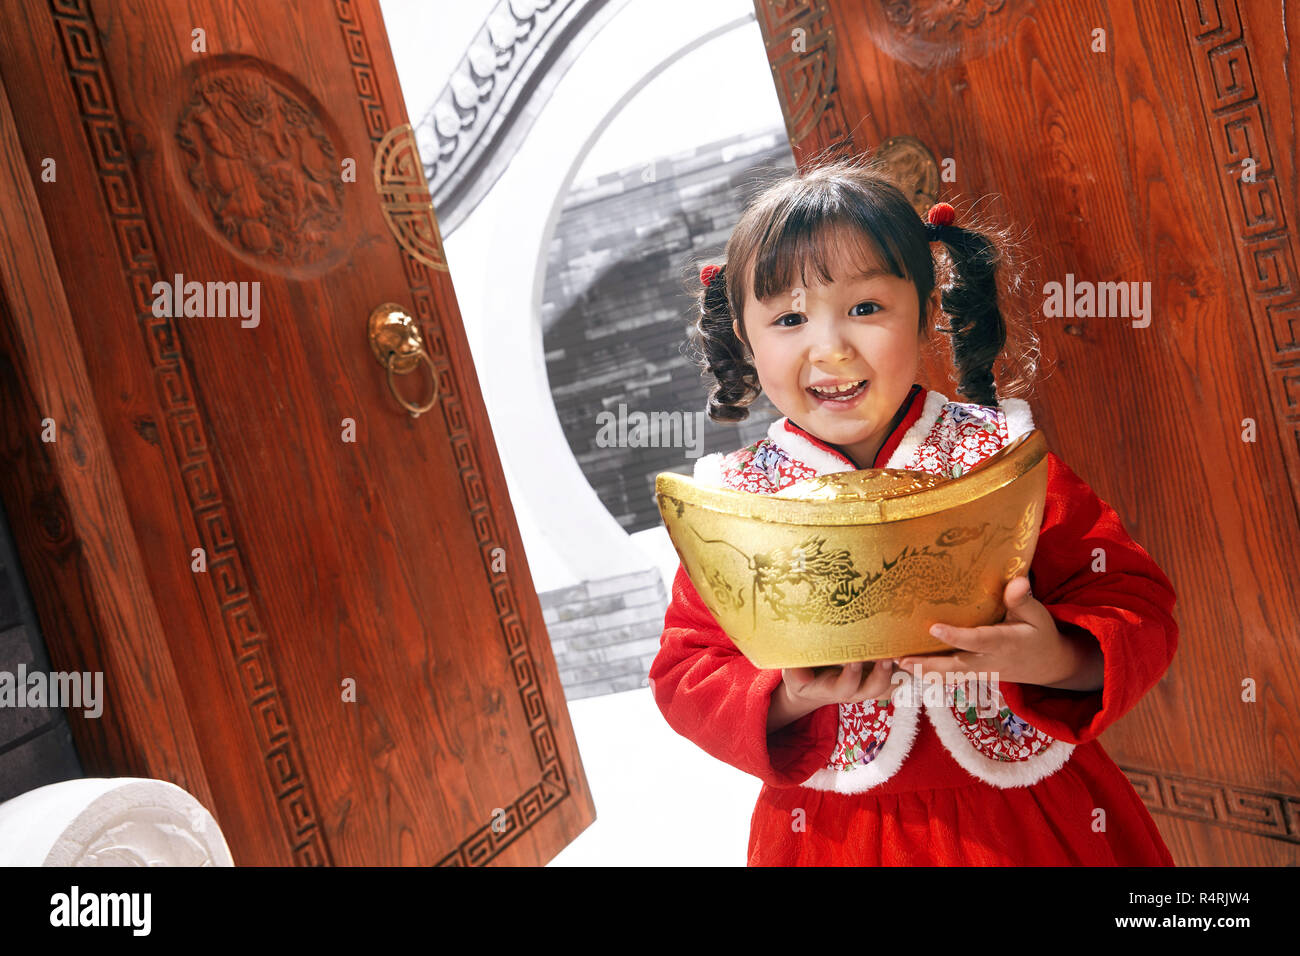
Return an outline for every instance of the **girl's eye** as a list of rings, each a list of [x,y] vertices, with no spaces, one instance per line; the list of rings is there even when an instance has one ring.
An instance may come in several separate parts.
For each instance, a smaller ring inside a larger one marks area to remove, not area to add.
[[[863,306],[869,307],[873,311],[862,313],[854,313],[851,309],[851,314],[866,316],[872,316],[883,310],[879,303],[863,301],[851,308],[856,309]],[[797,323],[792,324],[784,322],[787,319],[800,319],[803,317],[798,313],[788,313],[776,319],[773,324],[780,327],[789,328],[796,327]]]

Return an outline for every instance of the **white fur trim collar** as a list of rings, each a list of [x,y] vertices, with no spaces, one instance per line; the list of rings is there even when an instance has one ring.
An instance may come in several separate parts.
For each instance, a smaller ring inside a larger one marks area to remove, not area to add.
[[[928,390],[921,414],[907,431],[884,467],[890,469],[906,469],[920,445],[929,434],[949,399],[935,390]]]
[[[977,751],[969,739],[958,725],[958,718],[949,706],[925,706],[925,711],[941,742],[958,764],[975,777],[991,785],[1002,789],[1031,786],[1057,770],[1067,762],[1075,746],[1060,739],[1053,739],[1046,748],[1026,759],[1014,761],[1001,761],[989,758]]]
[[[796,429],[787,427],[788,417],[783,417],[770,424],[767,438],[788,455],[816,470],[819,475],[851,471],[855,468],[839,456],[816,445]],[[945,395],[933,390],[927,390],[922,412],[905,434],[884,468],[904,469],[913,464],[912,460],[921,443],[926,439],[943,412],[944,405],[951,404]],[[1027,401],[1014,397],[1000,400],[999,407],[1004,415],[1008,432],[1008,441],[1012,441],[1036,427]],[[696,460],[693,476],[697,482],[711,486],[726,487],[722,475],[724,453],[713,453]]]
[[[912,693],[909,684],[915,679],[905,672],[897,672],[903,675],[891,695],[894,703],[894,710],[888,734],[879,752],[869,763],[844,770],[828,767],[817,771],[801,785],[811,789],[831,791],[844,794],[862,793],[886,781],[899,770],[911,749],[920,726],[919,713],[921,709],[920,695]],[[841,712],[839,727],[844,727],[844,720]]]
[[[854,466],[840,456],[819,447],[793,428],[787,428],[788,417],[783,417],[772,423],[769,428],[767,437],[778,447],[796,460],[814,469],[820,475],[851,471],[855,470]]]
[[[698,483],[710,486],[726,487],[722,475],[723,453],[713,453],[697,459],[693,471],[693,478]]]
[[[789,455],[812,468],[820,475],[857,470],[847,460],[814,444],[795,428],[787,427],[788,417],[784,417],[771,424],[767,437]],[[905,434],[899,447],[885,467],[892,468],[902,468],[903,464],[895,464],[900,452],[907,448],[907,456],[900,460],[905,462],[920,443],[928,434],[947,399],[940,393],[926,389],[926,396],[921,415]]]
[[[1000,406],[1004,413],[1008,432],[1008,438],[1009,442],[1032,430],[1035,426],[1031,410],[1026,399],[1008,398],[1000,400]]]

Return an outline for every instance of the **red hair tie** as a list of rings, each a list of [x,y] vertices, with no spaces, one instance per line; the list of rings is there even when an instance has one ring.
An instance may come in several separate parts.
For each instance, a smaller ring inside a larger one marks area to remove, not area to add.
[[[713,264],[707,264],[700,269],[700,279],[703,285],[709,286],[714,278],[721,272],[721,267]]]
[[[954,207],[945,202],[939,202],[932,206],[928,213],[927,222],[934,225],[951,225],[955,220],[955,212]]]
[[[952,238],[949,227],[951,227],[955,219],[955,210],[949,203],[941,202],[932,206],[928,212],[925,225],[926,239],[931,242],[938,240],[945,241]]]

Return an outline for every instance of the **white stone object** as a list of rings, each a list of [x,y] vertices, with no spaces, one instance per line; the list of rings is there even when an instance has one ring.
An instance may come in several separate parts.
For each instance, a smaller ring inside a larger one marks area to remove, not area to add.
[[[214,817],[188,791],[167,781],[145,778],[82,778],[41,787],[0,803],[0,866],[234,866],[232,856]]]

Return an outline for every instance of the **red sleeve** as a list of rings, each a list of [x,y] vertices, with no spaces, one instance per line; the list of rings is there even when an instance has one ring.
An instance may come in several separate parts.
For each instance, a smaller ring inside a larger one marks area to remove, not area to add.
[[[1129,537],[1115,511],[1055,455],[1049,452],[1047,490],[1043,523],[1029,575],[1033,596],[1047,607],[1061,631],[1089,636],[1100,645],[1104,661],[1103,688],[1093,692],[1060,690],[1028,684],[1001,683],[999,687],[1009,708],[1018,716],[1049,735],[1077,745],[1093,739],[1132,708],[1166,671],[1176,650],[1179,629],[1171,613],[1177,596],[1170,581],[1142,547]],[[1098,548],[1104,550],[1104,570],[1093,570]]]
[[[826,766],[838,735],[838,705],[826,705],[768,736],[767,723],[772,696],[782,679],[780,670],[759,670],[736,649],[698,594],[680,563],[658,651],[648,676],[656,702],[672,729],[715,757],[776,787],[795,787]]]

